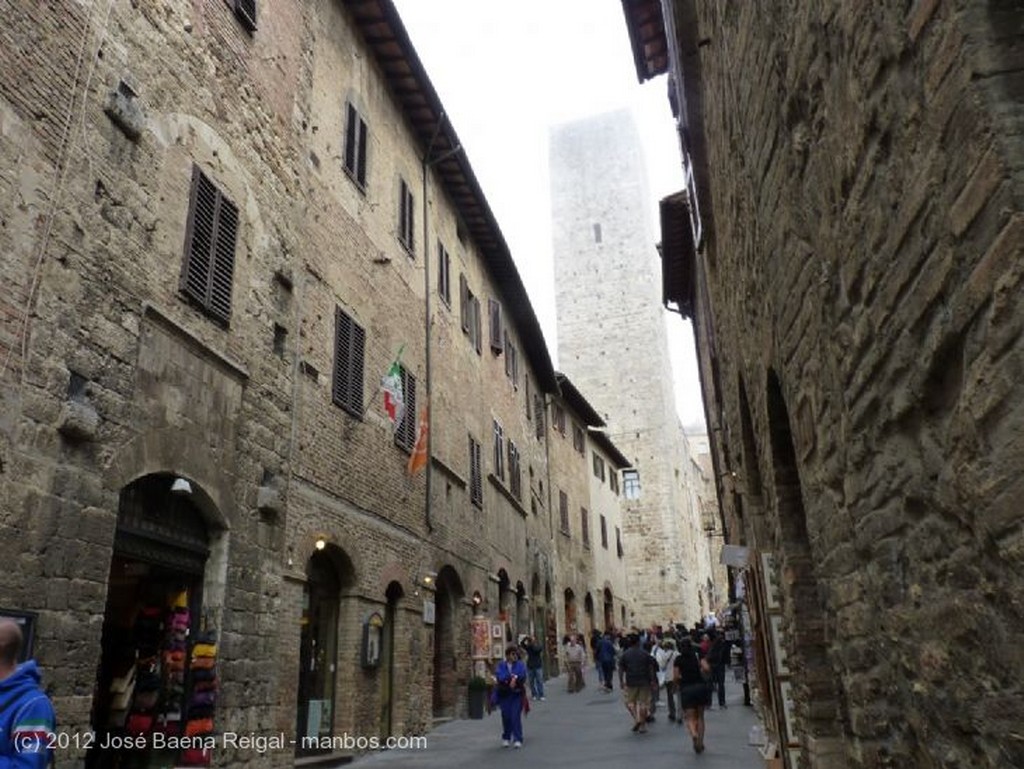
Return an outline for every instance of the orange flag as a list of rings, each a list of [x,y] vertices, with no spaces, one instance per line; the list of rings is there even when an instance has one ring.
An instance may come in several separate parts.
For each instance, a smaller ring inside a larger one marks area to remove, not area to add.
[[[425,404],[421,411],[417,427],[417,436],[413,452],[410,456],[407,467],[407,471],[409,475],[414,475],[427,465],[427,443],[429,427],[428,424],[428,408]]]

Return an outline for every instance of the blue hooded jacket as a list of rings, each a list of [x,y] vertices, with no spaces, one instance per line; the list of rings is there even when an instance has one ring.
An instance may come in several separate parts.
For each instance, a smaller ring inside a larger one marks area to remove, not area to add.
[[[40,673],[35,661],[31,660],[18,666],[11,675],[0,681],[0,769],[45,769],[50,760],[55,723],[54,712],[49,699],[40,686]]]

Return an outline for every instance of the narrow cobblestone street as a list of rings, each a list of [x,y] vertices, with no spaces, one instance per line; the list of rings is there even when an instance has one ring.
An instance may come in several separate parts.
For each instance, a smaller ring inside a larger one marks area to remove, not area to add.
[[[596,685],[596,674],[592,668],[587,673],[587,687],[579,694],[567,695],[564,676],[546,682],[546,701],[534,703],[524,722],[524,745],[521,750],[503,749],[500,743],[500,714],[496,711],[480,720],[456,720],[440,726],[429,733],[426,750],[381,752],[357,758],[353,765],[359,769],[378,767],[411,767],[419,769],[458,767],[508,767],[528,765],[531,769],[585,767],[623,767],[642,764],[645,769],[666,769],[670,767],[699,767],[705,769],[759,769],[765,765],[755,748],[748,745],[748,731],[757,722],[753,709],[744,705],[741,685],[727,682],[727,707],[706,712],[706,751],[696,756],[684,727],[668,720],[663,699],[659,706],[655,722],[644,735],[630,733],[630,719],[623,706],[621,690],[603,694]]]

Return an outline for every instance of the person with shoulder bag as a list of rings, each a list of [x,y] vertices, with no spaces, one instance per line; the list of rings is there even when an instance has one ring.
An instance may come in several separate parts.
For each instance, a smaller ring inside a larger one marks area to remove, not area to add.
[[[669,721],[675,722],[677,718],[676,709],[676,687],[674,679],[674,663],[677,656],[676,643],[672,637],[664,637],[655,654],[658,667],[658,680],[661,687],[665,690],[668,709],[668,717]]]

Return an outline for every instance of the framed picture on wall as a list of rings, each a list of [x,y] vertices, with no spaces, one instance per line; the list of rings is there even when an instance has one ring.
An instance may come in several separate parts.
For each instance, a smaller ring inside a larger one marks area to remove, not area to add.
[[[762,575],[765,594],[765,608],[769,611],[781,609],[779,590],[780,575],[777,570],[777,564],[775,559],[773,553],[766,552],[761,554]]]
[[[788,658],[784,635],[782,631],[782,615],[774,614],[769,617],[771,633],[771,641],[773,653],[775,660],[776,673],[781,676],[787,676],[791,673],[788,663]]]
[[[504,626],[502,622],[497,622],[492,624],[491,631],[491,637],[494,639],[504,639]]]
[[[492,645],[492,651],[491,653],[492,659],[502,659],[504,656],[504,646],[502,641],[494,641]]]

